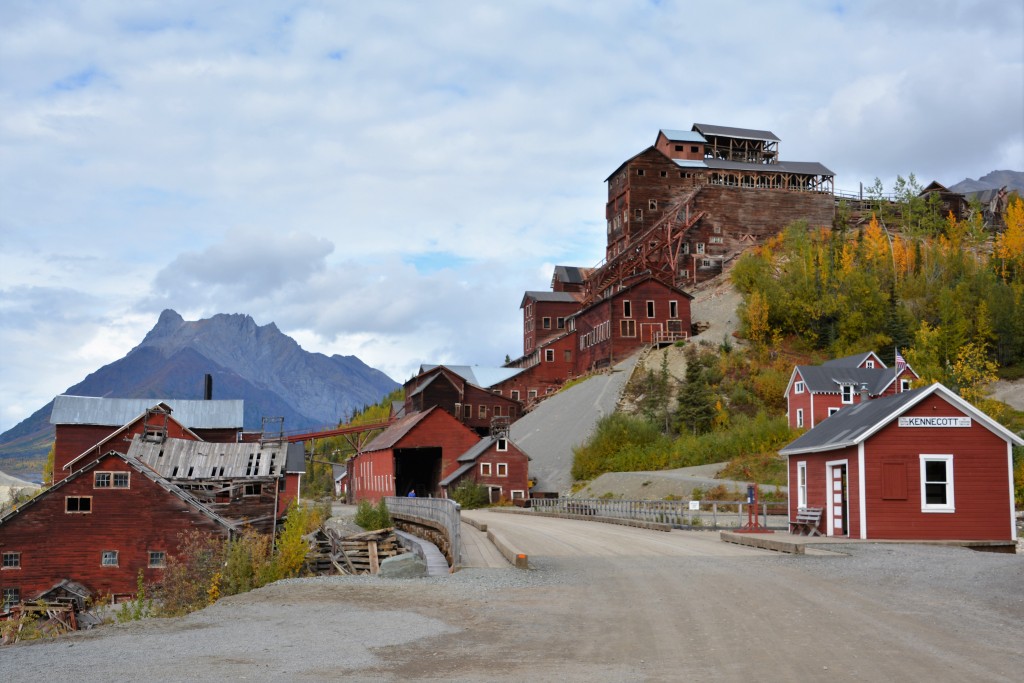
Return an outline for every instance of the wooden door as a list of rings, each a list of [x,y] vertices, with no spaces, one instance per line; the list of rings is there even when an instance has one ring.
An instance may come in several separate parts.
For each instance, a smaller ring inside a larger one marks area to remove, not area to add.
[[[847,469],[845,464],[837,464],[829,466],[830,478],[831,513],[829,517],[831,521],[831,525],[828,531],[829,536],[839,535],[844,536],[848,535],[848,526],[847,519],[848,515],[847,492]]]

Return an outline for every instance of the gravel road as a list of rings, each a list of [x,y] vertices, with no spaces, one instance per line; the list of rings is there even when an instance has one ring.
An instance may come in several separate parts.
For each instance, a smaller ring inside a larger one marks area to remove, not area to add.
[[[578,521],[474,511],[530,556],[533,570],[464,570],[446,578],[389,581],[370,577],[341,577],[284,581],[246,595],[229,598],[186,618],[147,621],[77,634],[54,641],[20,645],[0,651],[0,676],[3,680],[104,681],[338,680],[553,681],[803,680],[1017,681],[1024,666],[1020,629],[1024,621],[1024,556],[979,553],[959,548],[901,545],[848,545],[837,555],[789,556],[724,544],[709,532],[656,532]]]

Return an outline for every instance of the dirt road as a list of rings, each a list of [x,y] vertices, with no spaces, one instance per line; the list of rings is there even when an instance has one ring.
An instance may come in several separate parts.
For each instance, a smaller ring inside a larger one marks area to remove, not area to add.
[[[1017,681],[1024,666],[1020,635],[1024,617],[1024,556],[976,553],[965,549],[918,546],[843,546],[851,555],[787,556],[722,544],[712,532],[654,532],[588,522],[474,511],[531,557],[532,570],[465,570],[446,578],[397,581],[355,577],[282,582],[247,595],[232,597],[185,619],[156,620],[0,651],[0,678],[45,677],[49,680],[151,680],[566,681],[817,681]]]

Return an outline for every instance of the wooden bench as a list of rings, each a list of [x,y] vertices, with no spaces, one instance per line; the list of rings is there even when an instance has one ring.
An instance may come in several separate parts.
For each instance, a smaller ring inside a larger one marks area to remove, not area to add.
[[[818,528],[823,508],[809,508],[799,508],[795,520],[790,520],[790,533],[798,535],[820,536],[821,534]]]

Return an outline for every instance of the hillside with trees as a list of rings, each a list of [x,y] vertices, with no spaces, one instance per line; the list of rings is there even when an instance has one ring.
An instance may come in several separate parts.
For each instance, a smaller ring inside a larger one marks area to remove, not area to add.
[[[616,414],[603,420],[592,438],[576,450],[573,473],[578,479],[591,479],[604,472],[664,469],[731,460],[730,475],[784,485],[786,473],[775,452],[799,434],[786,426],[784,393],[793,366],[874,349],[891,366],[897,348],[921,376],[921,385],[941,382],[1017,432],[1024,428],[1024,414],[986,397],[989,385],[998,378],[1024,378],[1024,204],[1018,195],[1010,200],[1004,232],[992,233],[981,224],[979,210],[966,220],[942,214],[938,202],[920,197],[913,176],[899,181],[887,200],[876,182],[876,206],[859,217],[842,204],[832,229],[814,230],[796,222],[763,245],[744,254],[731,270],[731,279],[743,297],[739,310],[742,344],[690,344],[684,378],[674,379],[665,367],[640,370],[631,387],[637,409],[631,414]],[[1024,492],[1024,457],[1018,452],[1015,467],[1019,500]]]

